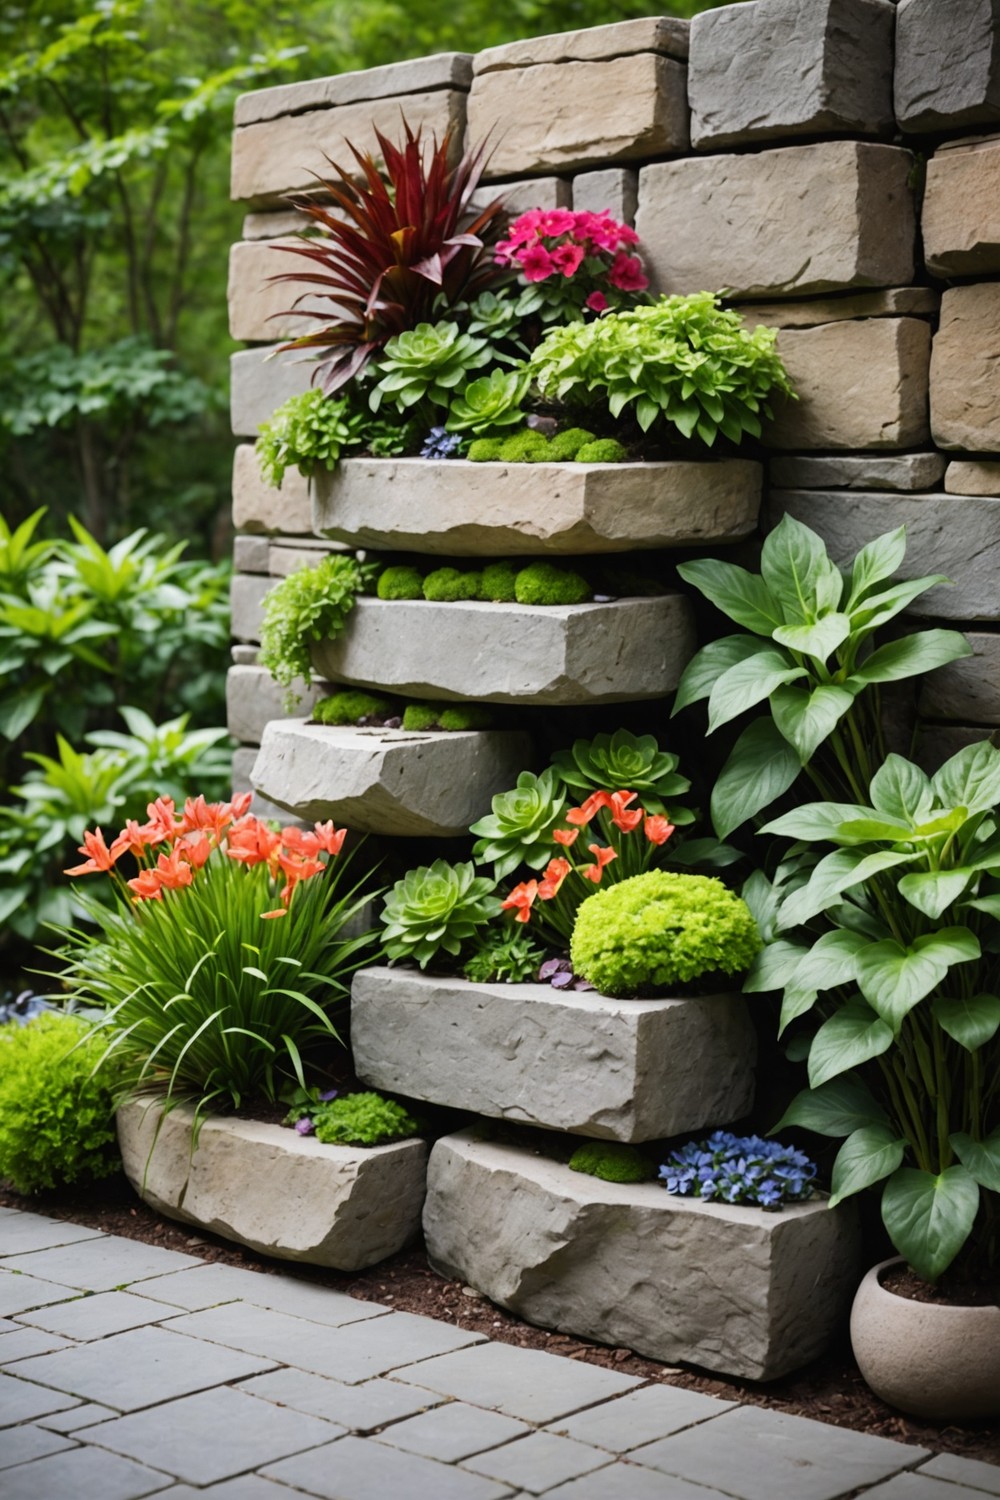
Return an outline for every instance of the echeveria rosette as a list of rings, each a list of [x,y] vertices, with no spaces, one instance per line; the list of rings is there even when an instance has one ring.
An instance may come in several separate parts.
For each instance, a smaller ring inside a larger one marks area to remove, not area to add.
[[[552,763],[566,787],[588,794],[599,789],[610,791],[633,790],[648,813],[665,815],[676,827],[693,823],[695,816],[691,810],[667,800],[684,794],[690,790],[691,782],[677,771],[679,757],[662,749],[653,735],[636,736],[626,729],[619,729],[613,735],[601,734],[590,740],[577,740],[572,747],[553,756]]]
[[[404,415],[421,402],[434,408],[448,409],[457,389],[467,381],[470,373],[489,363],[492,357],[487,341],[464,333],[455,322],[441,322],[436,324],[424,323],[389,340],[377,366],[378,378],[369,396],[371,410],[378,411],[383,401]]]
[[[487,877],[477,876],[472,862],[451,865],[441,858],[429,866],[414,869],[395,885],[386,900],[381,919],[384,925],[382,947],[390,961],[413,960],[424,970],[441,952],[457,959],[465,942],[475,937],[481,928],[501,913],[501,902],[494,894],[495,882]]]
[[[562,821],[567,804],[557,773],[551,767],[539,776],[527,771],[520,774],[515,789],[492,798],[492,813],[471,825],[470,832],[478,836],[473,852],[478,860],[484,863],[492,862],[497,880],[503,879],[523,863],[532,869],[540,869],[551,859],[554,848],[553,831]]]
[[[690,1143],[673,1151],[660,1169],[659,1176],[666,1190],[672,1194],[777,1210],[785,1203],[807,1201],[812,1195],[817,1169],[805,1154],[789,1146],[755,1136],[738,1137],[729,1132],[719,1131],[703,1141]]]
[[[500,429],[520,424],[523,419],[522,405],[530,383],[530,377],[524,366],[510,371],[495,370],[470,382],[451,402],[446,423],[447,430],[455,433],[470,432],[477,436]]]

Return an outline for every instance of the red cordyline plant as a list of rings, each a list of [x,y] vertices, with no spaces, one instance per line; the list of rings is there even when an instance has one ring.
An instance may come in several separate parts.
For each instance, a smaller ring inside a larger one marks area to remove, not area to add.
[[[328,396],[359,375],[391,337],[446,316],[449,310],[510,276],[493,262],[490,248],[499,238],[500,198],[478,211],[469,206],[486,164],[485,145],[463,155],[454,167],[449,165],[452,141],[450,132],[428,150],[404,120],[405,143],[399,148],[376,131],[385,168],[382,176],[375,157],[347,143],[364,180],[327,158],[337,180],[318,179],[333,208],[306,195],[288,200],[322,230],[323,240],[276,248],[314,262],[314,270],[279,274],[271,280],[299,283],[307,288],[290,311],[325,324],[320,329],[281,346],[283,350],[306,348],[327,351],[313,377]],[[334,314],[300,310],[298,303],[307,296],[328,299]]]

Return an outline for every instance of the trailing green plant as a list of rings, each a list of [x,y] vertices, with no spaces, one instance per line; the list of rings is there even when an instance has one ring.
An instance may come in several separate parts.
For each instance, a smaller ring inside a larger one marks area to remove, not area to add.
[[[535,979],[545,956],[544,950],[533,941],[527,929],[522,925],[512,925],[499,928],[488,928],[476,937],[476,946],[462,968],[463,976],[471,982],[488,983],[526,983]]]
[[[568,1161],[570,1169],[605,1181],[626,1184],[632,1184],[655,1180],[658,1169],[642,1152],[632,1145],[607,1141],[589,1141],[577,1148]]]
[[[259,659],[278,683],[287,689],[285,700],[286,709],[292,708],[300,696],[292,688],[297,679],[307,683],[311,674],[310,646],[315,642],[335,638],[344,630],[356,597],[366,586],[373,570],[347,554],[330,554],[315,565],[307,564],[291,573],[265,596]]]
[[[312,1113],[315,1137],[322,1143],[373,1147],[416,1136],[422,1128],[419,1121],[401,1105],[373,1091],[368,1091],[337,1098],[321,1104]]]
[[[592,596],[592,587],[583,576],[572,570],[542,561],[536,561],[520,569],[515,578],[515,598],[518,603],[530,606],[551,606],[576,604],[588,601]]]
[[[479,436],[497,429],[519,424],[523,418],[521,408],[531,380],[524,366],[508,371],[497,369],[466,384],[450,402],[446,426],[452,432],[470,432]]]
[[[470,832],[478,837],[472,851],[479,862],[492,864],[497,881],[510,874],[522,863],[533,869],[539,869],[551,858],[553,850],[552,832],[562,821],[567,805],[567,800],[557,773],[550,768],[539,776],[527,771],[521,773],[513,790],[493,796],[491,813],[470,826]]]
[[[591,740],[576,740],[571,749],[558,752],[552,757],[552,763],[565,787],[588,794],[598,790],[635,792],[648,812],[663,815],[676,826],[690,825],[695,819],[694,812],[682,804],[669,800],[685,795],[691,788],[690,780],[678,772],[679,756],[661,749],[654,735],[637,736],[621,727],[613,735],[599,734]]]
[[[110,1176],[120,1165],[114,1116],[116,1081],[112,1070],[95,1071],[103,1050],[85,1020],[50,1010],[21,1025],[0,1025],[0,1177],[8,1179],[19,1193],[27,1194]]]
[[[294,467],[307,478],[322,469],[332,472],[345,448],[361,446],[366,440],[366,415],[349,394],[334,400],[315,387],[286,399],[260,427],[256,443],[257,459],[262,476],[269,485],[280,489],[286,470]]]
[[[494,894],[495,882],[487,877],[477,876],[472,862],[452,865],[441,858],[429,865],[412,870],[396,883],[386,899],[381,918],[384,925],[382,947],[390,961],[413,960],[423,970],[442,953],[458,959],[464,945],[501,911],[500,901]]]
[[[477,570],[442,567],[432,571],[424,578],[422,588],[423,596],[426,600],[434,602],[454,602],[479,599],[481,591],[482,574]]]
[[[391,716],[397,705],[392,699],[356,689],[337,691],[318,701],[313,708],[312,715],[315,722],[337,726],[348,726],[357,724],[363,720]]]

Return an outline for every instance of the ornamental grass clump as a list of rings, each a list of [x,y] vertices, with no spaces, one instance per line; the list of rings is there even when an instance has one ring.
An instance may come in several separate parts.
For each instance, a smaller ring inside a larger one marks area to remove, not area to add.
[[[668,1193],[762,1208],[776,1212],[786,1203],[802,1202],[812,1197],[817,1168],[805,1154],[791,1147],[755,1136],[740,1137],[719,1130],[704,1141],[690,1143],[672,1152],[659,1170],[659,1177]]]

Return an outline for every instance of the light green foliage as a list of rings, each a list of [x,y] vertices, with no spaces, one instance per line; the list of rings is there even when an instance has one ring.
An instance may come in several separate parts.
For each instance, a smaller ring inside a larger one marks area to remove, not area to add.
[[[657,1167],[634,1146],[615,1142],[593,1141],[580,1146],[571,1156],[568,1164],[571,1170],[598,1178],[605,1181],[627,1184],[654,1180],[657,1175]]]
[[[591,599],[592,590],[587,580],[574,571],[544,562],[534,562],[521,569],[517,575],[515,583],[515,597],[517,602],[524,605],[544,605],[549,606],[578,604]]]
[[[613,735],[599,734],[591,740],[576,740],[571,749],[557,752],[551,762],[565,786],[580,794],[580,800],[597,790],[635,792],[639,803],[650,813],[663,815],[676,826],[693,823],[694,813],[672,800],[687,793],[691,785],[689,779],[677,772],[679,758],[671,752],[662,751],[654,735],[637,736],[621,727]]]
[[[534,943],[528,930],[523,924],[510,924],[502,928],[488,928],[476,938],[477,946],[462,968],[463,976],[471,982],[484,983],[524,983],[533,981],[545,956],[544,950]]]
[[[527,771],[519,774],[516,789],[493,796],[491,813],[470,826],[470,833],[479,836],[473,851],[478,861],[493,863],[496,879],[502,879],[523,863],[534,869],[541,869],[553,855],[552,830],[560,825],[567,805],[567,800],[557,773],[551,767],[539,776]]]
[[[480,572],[471,570],[461,570],[450,567],[443,567],[433,570],[423,581],[423,597],[427,600],[437,602],[454,602],[480,598],[482,576]]]
[[[510,371],[496,370],[467,384],[451,402],[446,425],[450,432],[472,432],[478,436],[494,429],[519,424],[522,419],[521,406],[529,386],[529,377],[523,366]]]
[[[420,404],[422,411],[448,408],[455,397],[457,389],[467,381],[470,372],[483,367],[491,357],[487,342],[462,332],[455,322],[442,322],[434,324],[423,323],[390,339],[377,363],[378,378],[370,394],[371,409],[377,412],[383,402],[404,414]]]
[[[607,315],[591,323],[573,323],[550,329],[531,356],[529,367],[541,396],[575,406],[604,405],[614,419],[629,411],[644,432],[663,420],[687,439],[695,437],[711,447],[719,434],[737,443],[747,434],[760,437],[762,416],[770,415],[766,400],[773,391],[790,393],[790,385],[775,347],[776,331],[762,326],[747,332],[738,313],[721,309],[715,294],[664,297],[657,303]]]
[[[318,701],[313,710],[313,720],[318,723],[337,726],[347,726],[357,724],[361,719],[392,715],[393,704],[390,699],[361,690],[351,689],[336,692]]]
[[[465,456],[468,460],[474,462],[484,462],[497,461],[504,442],[503,437],[484,437],[475,439],[470,445]]]
[[[762,946],[757,926],[747,904],[715,878],[651,870],[596,892],[578,908],[570,949],[574,971],[590,981],[604,995],[627,996],[689,982],[717,973],[732,975],[746,971]]]
[[[417,568],[407,565],[387,567],[379,576],[377,586],[377,597],[384,600],[415,600],[423,598],[423,577]]]
[[[360,1092],[322,1104],[312,1114],[317,1140],[323,1143],[374,1147],[410,1137],[419,1133],[421,1126],[401,1105],[374,1092]]]
[[[93,1072],[104,1048],[89,1039],[90,1028],[83,1020],[48,1011],[22,1026],[11,1024],[0,1027],[0,1177],[8,1179],[19,1193],[27,1194],[104,1177],[115,1171],[120,1164],[114,1118],[114,1077],[111,1071]]]
[[[605,438],[582,445],[578,450],[575,456],[575,461],[582,463],[620,463],[627,457],[627,451],[623,444],[612,438]]]
[[[485,729],[491,727],[492,716],[489,710],[475,704],[409,703],[403,713],[403,729],[415,731],[426,731],[438,729],[454,732]]]
[[[525,463],[546,462],[549,458],[549,440],[541,433],[533,429],[527,428],[505,439],[501,444],[498,455],[499,461],[511,463]]]
[[[486,602],[516,602],[516,580],[519,569],[515,563],[503,561],[488,564],[482,571],[479,597]]]
[[[260,660],[277,682],[287,689],[286,704],[293,705],[297,698],[291,687],[297,679],[308,680],[311,669],[309,649],[312,643],[335,637],[342,632],[357,595],[365,584],[364,571],[354,558],[346,554],[332,554],[324,557],[317,566],[305,565],[287,576],[266,595],[261,633]]]
[[[293,467],[308,478],[320,470],[333,471],[344,448],[360,446],[365,437],[365,414],[358,410],[350,397],[329,398],[317,387],[289,398],[260,426],[256,449],[261,474],[269,485],[280,488],[285,472]]]
[[[549,461],[574,461],[584,447],[593,444],[596,440],[595,434],[581,427],[569,427],[555,433],[548,441],[547,457]]]
[[[390,960],[411,960],[424,969],[441,953],[457,958],[464,944],[501,911],[501,902],[493,893],[496,882],[486,877],[476,876],[472,862],[453,865],[439,858],[433,864],[412,870],[396,884],[386,900],[381,920],[386,925],[382,937],[383,949]]]
[[[488,291],[482,293],[469,304],[468,331],[475,336],[484,336],[494,347],[507,343],[519,349],[524,349],[517,335],[521,319],[518,307],[518,298],[504,291],[498,293]],[[498,192],[498,196],[503,197],[502,187]]]

